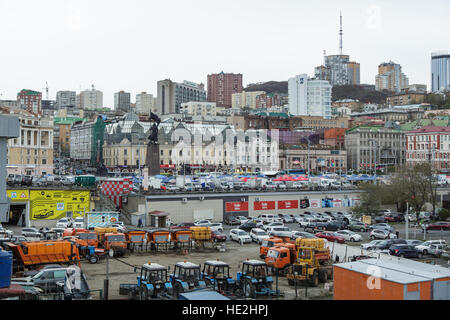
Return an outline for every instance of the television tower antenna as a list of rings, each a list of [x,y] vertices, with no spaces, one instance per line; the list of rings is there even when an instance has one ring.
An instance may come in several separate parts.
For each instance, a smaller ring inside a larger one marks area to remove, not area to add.
[[[343,53],[343,31],[342,16],[342,12],[340,12],[340,29],[339,33],[340,39],[340,48],[339,46],[340,51],[340,55],[344,54]]]

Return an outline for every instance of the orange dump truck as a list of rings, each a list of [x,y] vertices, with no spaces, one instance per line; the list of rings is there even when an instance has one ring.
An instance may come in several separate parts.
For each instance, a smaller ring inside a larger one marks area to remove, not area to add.
[[[268,266],[278,271],[281,276],[287,274],[289,267],[296,262],[297,258],[297,249],[295,244],[291,243],[276,243],[274,247],[270,248],[269,249],[265,258],[265,261]]]
[[[142,248],[148,243],[147,238],[148,237],[147,232],[143,231],[128,231],[130,232],[126,233],[126,237],[128,244],[128,249],[132,252],[137,248]]]
[[[66,264],[76,264],[80,267],[80,258],[78,249],[74,243],[64,240],[55,240],[51,241],[23,242],[19,245],[8,243],[6,245],[13,253],[15,261],[15,266],[16,270],[22,270],[26,268],[32,269],[37,266],[42,265],[55,263]]]
[[[119,233],[116,228],[110,228],[96,227],[94,230],[97,235],[99,243],[106,251],[113,250],[115,256],[124,256],[127,250],[128,244],[126,237],[124,233]]]
[[[264,239],[261,245],[260,250],[260,257],[261,259],[265,259],[266,256],[269,249],[275,246],[275,244],[279,243],[283,243],[283,240],[280,238],[273,237],[271,238]]]

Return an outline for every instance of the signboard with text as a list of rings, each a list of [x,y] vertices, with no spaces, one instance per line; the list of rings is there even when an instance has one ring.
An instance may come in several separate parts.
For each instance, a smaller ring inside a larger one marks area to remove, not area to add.
[[[299,205],[299,201],[297,200],[287,200],[285,201],[278,201],[278,209],[298,209]]]
[[[248,211],[248,202],[227,202],[225,208],[227,213],[228,212],[243,212]]]
[[[258,210],[256,211],[263,210],[275,210],[275,201],[262,201],[258,202],[254,202],[254,210]]]

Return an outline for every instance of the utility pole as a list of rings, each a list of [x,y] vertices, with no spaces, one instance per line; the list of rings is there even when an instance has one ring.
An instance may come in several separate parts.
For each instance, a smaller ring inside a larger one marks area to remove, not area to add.
[[[404,220],[406,220],[405,227],[405,239],[408,240],[409,238],[409,204],[407,201],[406,205],[407,203],[406,219]]]

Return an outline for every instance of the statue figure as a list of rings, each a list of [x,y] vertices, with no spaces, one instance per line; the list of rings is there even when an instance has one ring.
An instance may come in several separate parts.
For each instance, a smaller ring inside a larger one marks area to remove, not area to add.
[[[158,144],[158,127],[161,121],[161,120],[157,115],[152,112],[151,111],[149,119],[150,121],[154,121],[153,125],[151,128],[151,132],[149,138],[148,136],[149,143],[147,144]]]

